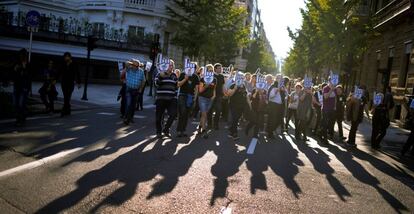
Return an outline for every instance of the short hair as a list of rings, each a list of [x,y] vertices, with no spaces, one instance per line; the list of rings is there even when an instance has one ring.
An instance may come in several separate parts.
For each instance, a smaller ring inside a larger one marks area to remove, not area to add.
[[[222,67],[222,64],[218,63],[215,63],[214,65],[214,69],[219,68],[217,67]]]
[[[342,85],[337,85],[336,88],[338,88],[343,89]]]
[[[273,80],[274,79],[272,75],[271,74],[267,74],[265,77],[266,81],[269,77]]]
[[[72,58],[72,56],[70,52],[65,52],[63,55],[63,57],[67,57],[67,56],[71,58]]]
[[[205,67],[207,71],[208,69],[209,68],[210,68],[214,70],[215,67],[211,64],[207,64]]]

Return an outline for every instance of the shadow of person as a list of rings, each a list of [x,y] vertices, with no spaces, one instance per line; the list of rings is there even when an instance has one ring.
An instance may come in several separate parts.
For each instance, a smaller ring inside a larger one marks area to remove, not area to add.
[[[158,173],[154,166],[163,160],[158,158],[160,154],[171,154],[173,149],[175,152],[176,144],[174,143],[167,143],[163,146],[163,140],[158,140],[152,149],[144,152],[141,151],[153,141],[147,141],[141,144],[137,147],[123,154],[99,169],[87,173],[77,181],[77,188],[73,191],[51,202],[36,212],[37,213],[55,213],[60,212],[73,206],[91,193],[93,189],[107,185],[115,181],[123,184],[123,186],[114,191],[99,204],[92,209],[92,213],[96,211],[102,206],[106,204],[119,205],[126,201],[134,195],[139,183],[153,179]],[[169,152],[164,153],[165,149]]]
[[[225,142],[218,146],[213,150],[217,157],[216,163],[212,166],[211,171],[212,175],[215,176],[214,183],[214,189],[210,201],[210,206],[214,205],[217,198],[223,198],[227,197],[227,189],[229,185],[229,181],[228,178],[236,174],[239,170],[239,168],[244,161],[246,156],[245,154],[245,150],[239,152],[234,142]]]
[[[376,189],[379,194],[386,200],[388,204],[392,206],[397,213],[401,213],[401,211],[408,211],[407,207],[403,204],[396,198],[390,193],[381,187],[380,186],[380,182],[377,178],[372,175],[359,163],[354,159],[354,157],[350,151],[343,151],[336,146],[329,144],[325,144],[324,147],[327,147],[330,152],[335,155],[338,160],[342,163],[353,176],[355,178],[359,181],[366,184],[371,186]],[[357,152],[357,149],[353,149],[353,152]]]
[[[266,190],[267,190],[267,185],[266,178],[264,174],[265,170],[266,172],[268,168],[268,166],[266,162],[261,156],[256,155],[252,155],[247,157],[248,160],[246,162],[247,168],[252,174],[250,180],[250,192],[251,194],[255,194],[257,189]]]
[[[170,192],[174,189],[178,182],[180,177],[186,175],[191,167],[194,161],[204,156],[205,153],[211,148],[212,144],[204,141],[204,139],[195,139],[185,146],[179,150],[177,154],[173,156],[163,165],[159,166],[159,173],[163,178],[154,184],[152,190],[147,197],[148,199],[165,194]]]
[[[345,196],[352,196],[349,192],[343,185],[333,174],[335,171],[329,164],[330,160],[331,160],[327,154],[323,152],[320,148],[313,148],[306,146],[308,145],[302,142],[294,141],[297,146],[297,147],[309,160],[312,164],[314,169],[321,174],[325,175],[325,177],[335,192],[342,201],[346,201]]]

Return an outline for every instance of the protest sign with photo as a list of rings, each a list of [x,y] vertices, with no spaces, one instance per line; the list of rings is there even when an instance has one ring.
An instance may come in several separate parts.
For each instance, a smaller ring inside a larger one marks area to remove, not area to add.
[[[205,67],[204,70],[205,68],[204,76],[204,80],[206,84],[211,84],[213,82],[214,78],[214,72],[212,71],[208,71]]]
[[[284,87],[284,78],[280,78],[278,81],[278,88],[280,88]]]
[[[146,62],[145,70],[149,71],[150,70],[152,66],[152,62],[148,62],[150,61]]]
[[[235,76],[235,80],[234,80],[237,86],[241,86],[244,82],[244,80],[245,78],[243,73],[241,72],[237,72]]]
[[[163,57],[162,54],[159,54],[158,57],[158,67],[159,71],[163,72],[167,71],[170,65],[170,59],[167,57]]]
[[[305,75],[304,82],[304,88],[308,88],[307,89],[314,87],[313,86],[312,78],[307,76],[308,75]]]
[[[257,73],[256,80],[256,88],[261,89],[266,89],[266,85],[267,87],[265,76],[259,73]]]
[[[373,104],[376,106],[380,105],[382,102],[382,96],[380,94],[374,93]]]
[[[190,59],[188,58],[187,57],[184,61],[184,65],[185,65],[184,69],[185,73],[187,76],[191,76],[195,73],[196,65],[195,63],[190,62]]]
[[[355,86],[354,95],[355,98],[360,99],[362,98],[363,93],[363,89],[358,88],[360,87]]]
[[[332,85],[335,86],[339,84],[339,75],[334,73],[333,74],[332,70],[330,76]]]

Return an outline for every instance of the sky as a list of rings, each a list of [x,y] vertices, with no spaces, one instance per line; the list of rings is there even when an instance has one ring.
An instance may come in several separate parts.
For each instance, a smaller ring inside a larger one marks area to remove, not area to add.
[[[277,58],[284,58],[287,56],[288,52],[293,45],[293,42],[290,38],[288,34],[287,27],[289,26],[292,30],[300,28],[302,22],[302,18],[299,9],[305,7],[304,0],[258,0],[259,8],[261,11],[261,16],[264,26],[267,37]]]

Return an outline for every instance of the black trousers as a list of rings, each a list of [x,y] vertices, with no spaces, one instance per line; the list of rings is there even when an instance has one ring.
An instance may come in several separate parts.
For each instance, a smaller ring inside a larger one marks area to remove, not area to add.
[[[209,112],[208,113],[208,126],[211,128],[219,128],[219,124],[220,116],[222,112],[222,97],[215,97],[215,99],[214,99],[211,107]],[[215,113],[214,115],[213,117],[213,113]]]
[[[42,102],[50,111],[54,111],[54,103],[57,94],[56,89],[54,85],[50,85],[50,90],[48,90],[49,86],[49,83],[44,83],[40,90],[39,91],[40,97],[42,101]]]
[[[292,117],[293,116],[295,120],[294,119],[295,128],[296,130],[297,126],[297,120],[298,122],[296,112],[297,112],[296,109],[288,109],[287,114],[285,127],[287,130],[289,126],[289,122]]]
[[[143,107],[143,99],[145,88],[145,86],[142,91],[143,92],[138,93],[137,104],[137,109],[141,109],[142,111]]]
[[[242,115],[243,115],[247,118],[245,119],[250,119],[249,114],[250,116],[250,111],[249,107],[247,103],[243,104],[235,103],[230,103],[231,118],[231,122],[229,130],[230,134],[235,135],[237,134],[237,129],[239,121]]]
[[[343,127],[342,123],[343,121],[341,118],[337,118],[336,121],[338,128],[339,137],[342,138],[343,136]]]
[[[156,130],[157,134],[161,134],[162,131],[169,132],[171,126],[175,119],[177,115],[177,101],[176,99],[173,99],[169,100],[156,100]],[[164,125],[163,122],[163,116],[165,112],[166,111],[169,116],[166,123]]]
[[[178,100],[178,118],[177,131],[180,132],[185,132],[187,127],[188,119],[190,112],[191,108],[187,107],[187,102],[186,104],[187,96],[185,95],[179,95]]]
[[[322,114],[322,128],[321,135],[326,138],[328,134],[331,135],[333,135],[334,131],[334,125],[336,121],[336,115],[334,110],[329,110],[331,111],[323,111]]]
[[[253,136],[257,136],[259,132],[259,131],[264,129],[264,118],[265,112],[255,111],[251,113],[251,118],[249,122],[246,127],[246,131],[249,132],[251,128],[255,128],[253,130]]]
[[[377,124],[373,123],[372,126],[371,144],[372,148],[373,147],[379,146],[383,138],[386,136],[386,132],[387,128],[384,126],[380,124]]]
[[[272,135],[275,130],[280,126],[283,128],[282,126],[284,125],[283,118],[284,120],[284,104],[279,104],[271,102],[269,102],[268,107],[269,107],[268,118],[267,133],[270,135]]]
[[[298,119],[296,124],[295,133],[295,137],[299,137],[302,133],[305,138],[308,136],[307,135],[307,130],[309,122],[309,121]]]
[[[70,103],[72,94],[74,89],[74,85],[62,85],[62,91],[64,99],[64,103],[63,108],[61,113],[65,115],[70,115],[71,113],[71,105]]]
[[[352,121],[351,123],[351,127],[348,138],[348,143],[353,144],[355,144],[356,135],[357,129],[358,131],[359,122],[357,121]]]

